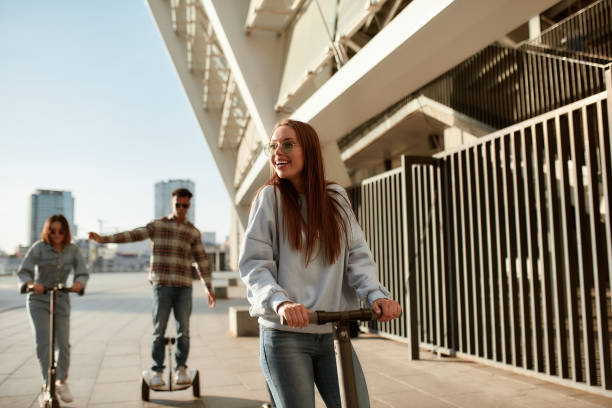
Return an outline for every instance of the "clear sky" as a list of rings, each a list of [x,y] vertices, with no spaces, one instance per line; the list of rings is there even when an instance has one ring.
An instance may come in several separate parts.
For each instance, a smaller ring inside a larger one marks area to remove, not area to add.
[[[75,200],[75,220],[80,238],[90,231],[98,231],[98,219],[104,220],[104,232],[140,227],[154,217],[154,183],[172,178],[190,178],[196,185],[196,226],[203,231],[216,231],[218,241],[229,235],[230,217],[230,200],[145,0],[70,1],[66,0],[0,1],[0,249],[12,254],[17,244],[27,244],[29,196],[38,188],[71,191]]]

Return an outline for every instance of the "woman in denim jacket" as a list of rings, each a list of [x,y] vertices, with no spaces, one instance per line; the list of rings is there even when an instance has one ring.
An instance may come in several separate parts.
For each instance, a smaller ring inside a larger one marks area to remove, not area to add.
[[[27,253],[18,271],[21,289],[27,287],[29,291],[27,298],[27,309],[33,331],[37,355],[44,384],[47,380],[49,357],[49,332],[50,294],[45,292],[45,288],[50,288],[59,283],[66,284],[70,272],[74,271],[72,289],[75,293],[83,290],[89,276],[80,250],[76,245],[71,243],[71,236],[68,223],[64,216],[55,214],[49,217],[46,221],[41,234],[41,239],[33,244]],[[55,346],[58,354],[57,361],[57,391],[61,399],[65,402],[71,402],[73,397],[66,382],[70,360],[69,328],[70,308],[69,293],[57,292],[56,297],[55,326]]]

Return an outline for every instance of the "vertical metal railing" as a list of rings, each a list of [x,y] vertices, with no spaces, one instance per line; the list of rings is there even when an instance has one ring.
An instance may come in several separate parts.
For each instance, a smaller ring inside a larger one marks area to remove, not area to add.
[[[473,118],[498,128],[506,127],[582,99],[605,90],[605,83],[603,78],[604,66],[600,61],[587,61],[543,52],[537,48],[527,46],[522,49],[513,49],[494,45],[490,45],[423,87],[419,93],[450,107]]]
[[[589,58],[605,58],[612,59],[612,0],[601,0],[594,3],[542,32],[538,37],[524,42],[521,46],[537,47],[546,52],[564,51],[568,55]]]
[[[350,132],[339,141],[339,147],[344,148],[356,140],[369,129],[415,98],[424,95],[455,110],[496,128],[503,128],[542,114],[585,98],[605,90],[604,67],[612,58],[583,58],[567,52],[562,52],[526,43],[517,50],[496,45],[490,45],[443,74],[414,93],[403,98]],[[602,37],[602,41],[612,41]]]
[[[410,172],[416,186],[416,201],[412,203],[418,238],[414,250],[418,259],[430,259],[430,242],[440,219],[431,205],[440,195],[438,191],[450,191],[447,199],[441,203],[448,223],[448,242],[446,275],[453,279],[451,289],[439,285],[437,271],[430,267],[431,262],[416,262],[421,344],[429,348],[446,348],[453,341],[432,336],[431,325],[443,316],[430,316],[441,290],[455,294],[456,345],[453,349],[459,354],[509,364],[523,369],[606,389],[612,389],[611,368],[612,362],[610,288],[612,264],[610,210],[611,159],[609,101],[604,92],[492,134],[472,145],[437,155],[440,165],[413,165]],[[442,185],[433,189],[432,171],[439,171],[446,177]],[[437,287],[437,292],[429,289],[430,283]]]
[[[378,265],[380,279],[401,303],[405,313],[400,321],[370,327],[383,335],[408,339],[413,359],[418,357],[418,346],[425,349],[504,364],[564,382],[579,383],[612,391],[612,307],[610,297],[610,283],[612,279],[612,227],[611,223],[612,149],[610,145],[612,109],[612,76],[610,65],[604,74],[608,90],[494,133],[470,145],[441,153],[432,158],[403,157],[402,167],[369,179],[350,191],[356,214]]]
[[[498,129],[503,128],[577,101],[605,90],[604,67],[612,61],[612,0],[600,0],[544,31],[539,37],[522,42],[516,49],[493,44],[476,53],[413,93],[406,96],[342,137],[339,143],[341,150],[350,145],[372,127],[420,95],[424,95],[455,110]]]
[[[405,311],[406,307],[406,294],[407,288],[404,265],[405,259],[403,226],[404,222],[402,187],[401,169],[397,169],[364,181],[359,187],[348,190],[355,214],[364,232],[367,241],[378,266],[379,278],[382,284],[389,289],[393,298],[398,300]],[[387,323],[378,324],[375,322],[369,324],[371,328],[388,335],[407,338],[410,330],[407,315],[403,314],[401,318]]]

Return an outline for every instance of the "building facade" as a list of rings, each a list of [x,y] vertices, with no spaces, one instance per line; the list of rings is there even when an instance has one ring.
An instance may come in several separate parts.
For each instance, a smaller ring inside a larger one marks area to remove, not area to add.
[[[187,217],[190,222],[195,225],[195,184],[193,181],[186,179],[172,179],[170,180],[157,182],[155,185],[155,202],[155,218],[161,218],[173,213],[171,206],[172,193],[175,189],[182,188],[186,188],[194,195],[191,199],[191,210],[188,212]]]
[[[73,238],[77,234],[76,227],[74,223],[74,199],[69,191],[59,191],[39,189],[31,195],[30,200],[29,237],[29,245],[40,239],[40,235],[45,222],[51,215],[58,214],[64,215],[68,221]]]
[[[321,135],[327,178],[347,187],[379,172],[398,166],[402,153],[431,155],[445,148],[467,142],[495,130],[494,126],[429,97],[414,100],[380,130],[368,132],[372,119],[481,50],[501,40],[515,45],[522,40],[511,34],[518,28],[525,40],[541,26],[533,23],[538,16],[556,4],[556,0],[540,0],[522,3],[518,8],[515,1],[385,0],[298,0],[294,1],[148,0],[149,5],[234,206],[237,230],[230,231],[233,266],[237,259],[240,231],[246,225],[249,206],[254,193],[269,176],[268,163],[262,149],[276,122],[286,117],[309,122]]]
[[[609,141],[612,92],[612,1],[608,0],[235,0],[147,0],[233,204],[234,217],[230,234],[230,267],[235,269],[252,196],[271,174],[262,148],[277,121],[288,118],[309,122],[320,134],[327,178],[348,188],[358,216],[378,264],[380,277],[405,308],[404,320],[374,327],[383,333],[409,341],[414,358],[418,358],[419,347],[506,366],[552,380],[610,394],[612,389],[610,287],[612,279],[612,231],[610,216],[611,154]]]

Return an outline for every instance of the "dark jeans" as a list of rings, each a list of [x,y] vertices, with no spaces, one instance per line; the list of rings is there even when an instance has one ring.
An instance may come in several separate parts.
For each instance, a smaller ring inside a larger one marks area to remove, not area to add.
[[[165,352],[164,351],[164,337],[171,309],[173,310],[175,320],[177,344],[175,356],[176,360],[176,368],[182,366],[186,367],[186,362],[189,351],[189,320],[192,309],[192,287],[170,287],[155,285],[153,287],[153,314],[152,357],[153,361],[152,370],[160,373],[165,368],[164,363]]]
[[[341,407],[335,355],[332,334],[319,334],[297,333],[270,329],[260,326],[260,362],[275,403],[278,408],[311,408],[315,407],[314,390],[315,383],[327,407]],[[355,369],[355,377],[358,393],[359,407],[364,408],[369,407],[369,399],[366,382],[358,359],[353,349],[353,361]]]

